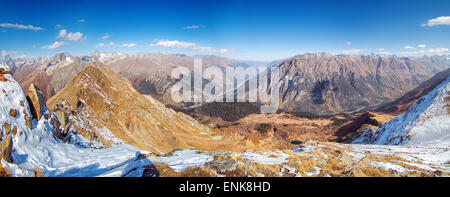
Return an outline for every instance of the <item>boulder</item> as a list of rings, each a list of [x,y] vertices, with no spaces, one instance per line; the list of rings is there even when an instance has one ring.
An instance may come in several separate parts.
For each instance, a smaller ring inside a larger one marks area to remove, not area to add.
[[[65,112],[62,110],[56,109],[58,110],[54,110],[56,111],[54,112],[61,126],[61,128],[66,128],[66,119]]]
[[[3,68],[0,68],[0,81],[5,82],[9,80],[3,75],[6,74],[11,74],[11,73]]]
[[[27,98],[30,104],[30,108],[32,116],[36,118],[38,120],[40,120],[42,116],[42,112],[44,111],[44,107],[45,103],[44,102],[44,98],[43,94],[39,89],[38,87],[33,84],[30,84],[28,93]]]
[[[12,137],[11,135],[7,135],[3,140],[0,145],[1,152],[0,154],[3,159],[8,162],[12,163],[12,159],[11,154],[12,154],[13,142]]]
[[[17,110],[15,109],[10,109],[10,116],[12,117],[16,117],[17,115]]]

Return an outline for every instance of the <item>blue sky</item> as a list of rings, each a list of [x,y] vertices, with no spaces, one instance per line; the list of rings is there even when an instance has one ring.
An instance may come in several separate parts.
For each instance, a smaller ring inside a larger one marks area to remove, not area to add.
[[[320,1],[274,1],[227,0],[207,1],[117,1],[112,0],[58,1],[40,1],[0,0],[0,49],[3,54],[37,56],[52,56],[62,49],[74,55],[84,55],[97,51],[116,51],[131,54],[142,52],[184,53],[188,55],[201,54],[213,54],[243,60],[254,60],[267,61],[289,57],[300,53],[324,51],[335,54],[367,54],[372,53],[406,55],[428,55],[449,53],[450,43],[450,0],[398,0]]]

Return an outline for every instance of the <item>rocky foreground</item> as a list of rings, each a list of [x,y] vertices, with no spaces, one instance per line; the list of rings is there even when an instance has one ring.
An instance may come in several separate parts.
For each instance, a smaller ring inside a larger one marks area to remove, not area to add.
[[[208,176],[231,177],[322,177],[349,176],[365,177],[380,176],[411,176],[424,177],[449,176],[450,170],[450,165],[448,159],[450,155],[448,148],[438,148],[395,146],[355,145],[346,145],[335,143],[329,143],[310,141],[305,144],[292,150],[279,151],[273,152],[262,152],[248,151],[241,153],[227,153],[223,152],[219,153],[197,151],[195,155],[190,159],[195,160],[202,157],[208,158],[195,166],[183,168],[178,165],[176,161],[163,162],[158,162],[158,158],[140,162],[147,164],[142,176]],[[178,151],[171,154],[176,155]],[[169,158],[174,156],[166,156]]]

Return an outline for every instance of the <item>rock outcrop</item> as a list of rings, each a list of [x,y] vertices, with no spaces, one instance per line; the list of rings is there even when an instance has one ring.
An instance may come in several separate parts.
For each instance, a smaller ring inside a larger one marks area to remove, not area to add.
[[[12,158],[11,156],[13,148],[13,144],[12,135],[7,135],[1,142],[0,146],[1,148],[1,152],[0,154],[2,158],[6,161],[11,163],[12,162]]]
[[[0,81],[4,82],[8,81],[6,77],[4,77],[4,74],[11,74],[9,71],[3,68],[0,68]]]
[[[30,109],[33,116],[35,118],[38,120],[40,120],[42,116],[43,110],[44,112],[44,107],[45,103],[43,94],[42,93],[38,87],[33,84],[30,84],[28,93],[27,98],[27,99],[31,105],[30,104]]]

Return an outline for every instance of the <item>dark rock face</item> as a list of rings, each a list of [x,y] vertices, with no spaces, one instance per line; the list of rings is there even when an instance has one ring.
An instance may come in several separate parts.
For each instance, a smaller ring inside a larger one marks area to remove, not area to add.
[[[450,67],[450,61],[441,57],[432,57],[410,58],[405,57],[364,56],[337,56],[325,53],[317,53],[300,55],[287,59],[274,65],[280,69],[280,89],[281,109],[294,112],[308,112],[320,114],[331,114],[355,111],[389,102],[401,96],[438,72],[446,69]]]
[[[316,82],[312,91],[312,95],[311,98],[313,103],[316,104],[322,104],[326,101],[323,98],[324,95],[323,94],[327,92],[330,86],[330,82],[328,81],[320,81]]]

